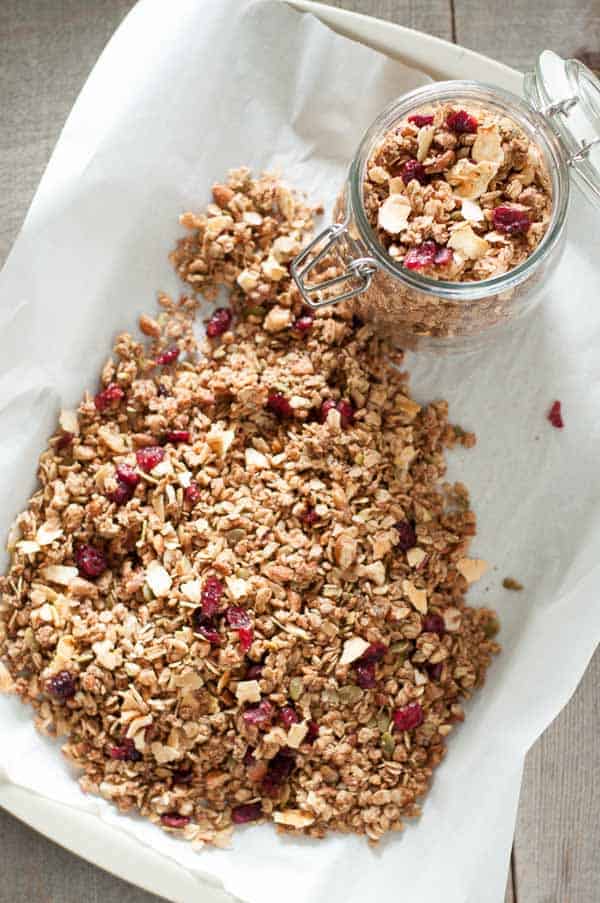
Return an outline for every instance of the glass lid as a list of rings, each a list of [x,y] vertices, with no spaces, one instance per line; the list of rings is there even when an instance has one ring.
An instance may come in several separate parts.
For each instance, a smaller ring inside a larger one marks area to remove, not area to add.
[[[525,94],[533,107],[548,118],[553,129],[562,143],[575,180],[584,193],[592,202],[600,203],[600,80],[582,63],[576,60],[565,60],[553,52],[546,49],[540,56],[533,75],[525,79]]]

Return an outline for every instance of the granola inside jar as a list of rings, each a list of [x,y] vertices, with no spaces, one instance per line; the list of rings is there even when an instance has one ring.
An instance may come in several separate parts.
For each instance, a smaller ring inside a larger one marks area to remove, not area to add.
[[[352,298],[357,316],[372,321],[404,348],[461,352],[485,345],[505,327],[529,312],[543,296],[544,288],[564,249],[566,213],[569,199],[569,156],[551,124],[554,108],[548,107],[545,115],[511,92],[469,81],[449,81],[421,87],[392,103],[368,129],[352,162],[334,211],[334,222],[294,261],[293,274],[305,301],[315,307]],[[328,278],[332,263],[345,264],[344,275]]]

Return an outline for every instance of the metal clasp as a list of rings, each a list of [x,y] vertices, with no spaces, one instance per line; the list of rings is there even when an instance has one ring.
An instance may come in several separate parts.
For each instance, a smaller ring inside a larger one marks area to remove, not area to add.
[[[568,115],[571,109],[579,103],[579,98],[576,94],[539,109],[544,116],[553,117],[557,115]],[[600,137],[588,142],[584,142],[578,150],[567,157],[567,163],[571,166],[587,158],[592,148],[600,143]]]
[[[379,267],[374,259],[364,256],[358,243],[350,234],[346,223],[338,223],[330,226],[317,235],[291,263],[291,274],[305,302],[311,307],[316,309],[352,298],[368,289],[372,277]],[[345,265],[345,270],[342,274],[320,282],[308,282],[309,275],[325,256],[338,246],[344,244],[348,247],[350,259]],[[335,285],[339,285],[357,279],[359,284],[325,300],[319,299],[319,293]],[[313,253],[324,241],[323,245],[309,261]]]

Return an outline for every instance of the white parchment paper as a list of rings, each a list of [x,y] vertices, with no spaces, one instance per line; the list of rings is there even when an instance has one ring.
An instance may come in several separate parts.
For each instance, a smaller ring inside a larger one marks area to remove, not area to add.
[[[422,903],[499,903],[503,897],[523,760],[526,750],[571,695],[600,637],[600,466],[600,276],[594,244],[598,218],[579,194],[572,201],[569,247],[542,311],[484,355],[455,359],[409,358],[416,398],[448,397],[453,421],[476,430],[480,441],[474,451],[452,454],[452,476],[469,484],[480,523],[474,552],[495,566],[470,593],[471,603],[494,605],[502,615],[504,652],[470,708],[467,722],[454,735],[419,822],[373,850],[357,837],[333,837],[323,842],[281,839],[269,825],[236,832],[232,850],[195,852],[141,820],[120,816],[104,801],[83,797],[57,750],[34,733],[29,712],[12,699],[0,698],[0,779],[94,813],[115,830],[127,832],[199,876],[199,900],[217,887],[253,903],[356,903],[388,897]],[[35,485],[35,461],[54,425],[58,407],[76,405],[84,388],[92,389],[116,331],[134,328],[138,313],[151,309],[157,289],[179,291],[166,257],[178,231],[177,214],[206,204],[209,186],[234,165],[281,169],[289,180],[331,204],[362,131],[389,100],[425,81],[424,76],[334,34],[316,20],[273,0],[177,0],[144,0],[131,13],[106,49],[74,108],[0,281],[0,527],[3,534]],[[562,399],[566,426],[560,433],[548,425],[544,415],[553,399]],[[510,594],[499,585],[507,574],[522,580],[526,591]]]

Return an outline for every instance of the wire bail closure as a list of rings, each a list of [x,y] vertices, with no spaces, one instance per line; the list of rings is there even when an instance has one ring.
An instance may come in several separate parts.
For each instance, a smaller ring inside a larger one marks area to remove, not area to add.
[[[580,98],[576,95],[571,96],[541,108],[539,112],[543,115],[552,118],[558,115],[564,116],[568,116],[571,109],[579,103]],[[588,157],[593,147],[600,144],[600,136],[590,141],[582,143],[580,149],[574,153],[570,154],[567,158],[568,165],[572,166]]]
[[[379,267],[374,259],[364,255],[358,242],[349,234],[347,221],[329,226],[317,235],[292,262],[290,269],[292,277],[304,300],[311,308],[316,309],[341,302],[357,296],[369,288],[372,277]],[[350,259],[346,264],[346,269],[342,274],[320,282],[309,282],[310,274],[325,256],[337,247],[345,244],[350,253]],[[330,298],[324,300],[319,297],[320,292],[335,285],[341,285],[358,279],[358,284]],[[321,244],[322,246],[310,261],[311,255]]]

